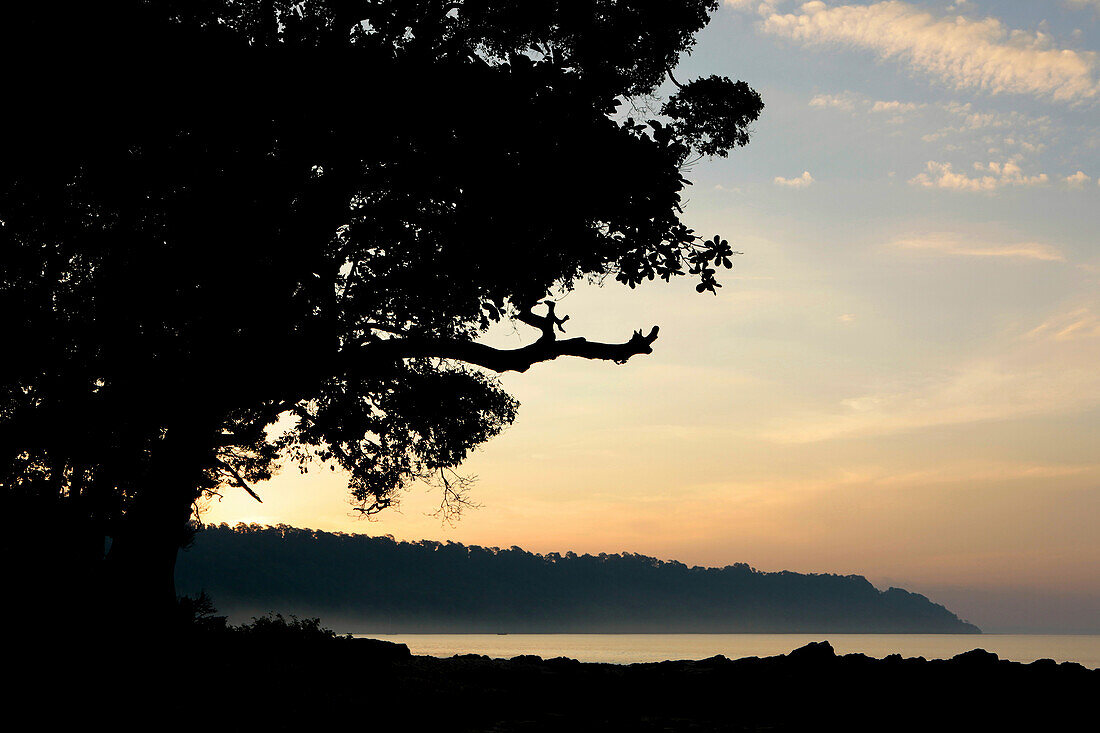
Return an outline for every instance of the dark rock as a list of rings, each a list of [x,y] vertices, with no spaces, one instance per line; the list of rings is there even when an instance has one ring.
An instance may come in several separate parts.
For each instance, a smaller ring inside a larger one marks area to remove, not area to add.
[[[578,667],[583,664],[578,660],[566,657],[555,657],[545,661],[546,665],[561,667]]]
[[[1000,660],[997,654],[979,648],[957,655],[951,659],[952,662],[971,665],[985,665],[997,663]]]
[[[358,654],[362,654],[365,661],[401,661],[411,657],[411,652],[406,644],[366,638],[357,638],[350,640]]]
[[[863,653],[851,653],[841,657],[842,660],[847,663],[858,664],[862,664],[864,665],[876,662],[877,660]]]
[[[834,649],[828,641],[812,642],[803,647],[794,650],[788,655],[788,659],[793,662],[805,663],[826,662],[835,661],[837,657]]]
[[[697,664],[711,666],[728,664],[732,661],[724,655],[719,654],[714,656],[697,661]]]

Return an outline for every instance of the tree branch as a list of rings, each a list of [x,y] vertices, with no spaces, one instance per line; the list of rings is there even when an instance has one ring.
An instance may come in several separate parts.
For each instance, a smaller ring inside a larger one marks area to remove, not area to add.
[[[519,321],[538,329],[543,332],[541,339],[555,340],[556,336],[554,332],[555,325],[560,332],[565,333],[563,324],[569,320],[569,315],[559,318],[555,314],[555,302],[547,299],[544,303],[548,308],[548,313],[544,316],[537,315],[529,308],[522,309],[516,317]]]
[[[534,364],[553,360],[562,356],[572,356],[589,359],[612,361],[621,365],[635,355],[652,353],[652,343],[658,338],[659,328],[655,325],[647,335],[637,330],[627,342],[616,344],[589,341],[584,338],[557,340],[555,329],[564,332],[562,325],[569,317],[558,318],[555,314],[553,302],[547,300],[548,314],[544,316],[536,315],[528,309],[516,316],[517,320],[539,329],[543,333],[535,343],[516,349],[499,349],[475,342],[458,340],[409,337],[375,341],[364,345],[356,352],[358,356],[390,360],[431,357],[452,359],[480,366],[501,373],[510,371],[525,372]]]
[[[262,499],[252,490],[234,467],[229,463],[220,459],[215,459],[215,462],[236,481],[237,486],[243,489],[253,498],[259,503],[263,503]]]

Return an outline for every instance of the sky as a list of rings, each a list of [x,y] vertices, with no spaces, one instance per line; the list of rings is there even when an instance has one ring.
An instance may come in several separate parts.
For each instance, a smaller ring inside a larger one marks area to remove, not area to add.
[[[702,235],[721,234],[741,252],[717,297],[697,294],[691,282],[578,289],[557,304],[572,336],[623,342],[633,330],[662,326],[653,353],[622,365],[563,358],[501,380],[522,404],[517,423],[470,458],[460,472],[477,478],[471,497],[481,505],[450,526],[432,514],[441,498],[436,490],[413,486],[397,508],[366,522],[350,510],[344,476],[326,470],[300,475],[294,466],[258,488],[263,504],[230,489],[203,514],[204,522],[253,522],[551,552],[635,552],[709,567],[745,562],[761,570],[862,574],[882,589],[894,585],[925,594],[990,632],[1100,632],[1100,114],[1100,0],[808,2],[726,0],[675,74],[681,80],[716,74],[746,80],[767,104],[747,148],[692,166],[684,219]],[[493,344],[520,346],[536,335],[523,325],[490,335]]]

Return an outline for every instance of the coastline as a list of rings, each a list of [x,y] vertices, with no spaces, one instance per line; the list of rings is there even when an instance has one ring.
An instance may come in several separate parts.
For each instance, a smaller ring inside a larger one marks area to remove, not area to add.
[[[193,688],[225,690],[219,711],[231,715],[201,725],[212,730],[247,719],[249,730],[330,729],[399,716],[402,729],[464,731],[790,731],[835,729],[867,731],[1072,729],[1072,722],[1093,709],[1100,670],[1046,659],[1026,664],[1001,659],[978,648],[946,660],[837,653],[829,642],[812,643],[780,656],[731,659],[720,655],[696,661],[666,661],[623,665],[524,655],[505,660],[470,654],[445,658],[413,655],[406,645],[366,638],[309,639],[290,635],[252,636],[209,634],[111,653],[75,655],[86,664],[97,705],[75,703],[70,709],[83,722],[118,712],[101,703],[119,693],[118,680],[127,680],[128,713],[146,721],[172,715],[193,716],[196,702]],[[57,690],[49,684],[24,691],[17,700],[45,704]],[[58,656],[40,653],[34,658],[43,673],[57,668]]]
[[[441,657],[474,654],[506,659],[523,655],[537,655],[545,658],[566,657],[585,662],[629,664],[673,660],[700,660],[721,654],[730,659],[784,655],[811,642],[829,640],[839,656],[856,653],[879,659],[897,653],[907,658],[947,659],[979,647],[996,654],[1002,659],[1026,664],[1043,658],[1080,663],[1089,668],[1100,668],[1100,635],[1048,635],[986,634],[981,636],[942,634],[835,634],[831,633],[751,634],[355,634],[357,636],[406,644],[413,654]]]

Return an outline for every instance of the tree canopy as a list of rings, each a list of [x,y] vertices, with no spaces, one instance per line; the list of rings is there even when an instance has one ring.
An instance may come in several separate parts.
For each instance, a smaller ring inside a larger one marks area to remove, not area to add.
[[[0,149],[0,296],[9,354],[0,365],[0,485],[8,506],[33,507],[73,518],[93,556],[111,536],[113,554],[138,557],[147,572],[151,546],[184,541],[192,504],[201,494],[268,478],[281,458],[327,461],[348,471],[351,493],[366,514],[386,508],[410,480],[441,475],[515,419],[517,405],[492,375],[567,356],[623,362],[652,350],[657,327],[610,345],[568,335],[551,299],[583,282],[611,278],[632,288],[648,280],[692,276],[699,292],[716,291],[716,270],[731,266],[732,247],[720,237],[700,237],[681,220],[685,163],[744,145],[764,105],[748,85],[715,76],[685,83],[662,100],[672,70],[718,5],[717,0],[302,0],[130,0],[106,5],[41,1],[12,10],[0,33],[7,68],[26,69],[7,94],[11,129]],[[478,339],[504,319],[535,328],[531,343],[519,349],[494,349]],[[267,430],[282,416],[291,429],[276,438]]]

